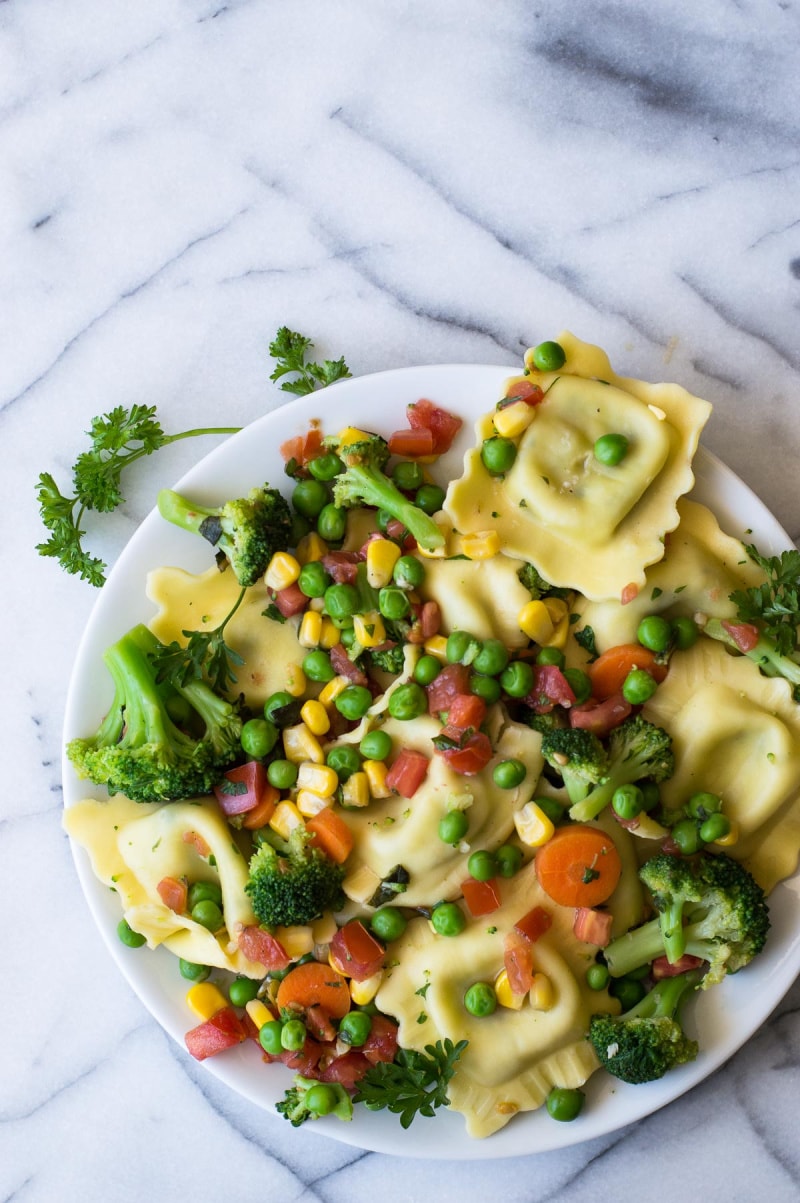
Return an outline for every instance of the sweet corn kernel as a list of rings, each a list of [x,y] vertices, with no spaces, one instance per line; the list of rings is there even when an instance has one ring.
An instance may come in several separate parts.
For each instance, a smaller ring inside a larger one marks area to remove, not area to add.
[[[275,935],[289,957],[293,959],[304,956],[313,951],[314,941],[311,927],[304,925],[293,925],[291,926],[278,926],[275,931]]]
[[[297,783],[299,789],[308,790],[322,797],[328,798],[335,793],[339,783],[338,775],[334,769],[328,765],[311,762],[304,762],[299,765]]]
[[[300,575],[301,566],[297,559],[289,553],[281,551],[274,554],[269,563],[265,575],[265,583],[268,588],[279,591],[295,583]]]
[[[254,1024],[260,1030],[267,1023],[272,1021],[275,1018],[269,1008],[259,999],[250,999],[245,1006],[245,1010]]]
[[[344,447],[349,445],[367,440],[372,436],[358,428],[350,427],[345,427],[337,434],[337,440],[338,444]]]
[[[308,609],[303,615],[297,636],[299,645],[306,648],[317,648],[321,639],[322,627],[322,614]]]
[[[346,806],[363,807],[369,805],[370,797],[369,781],[366,772],[359,771],[352,774],[342,785],[342,804]]]
[[[740,834],[740,825],[736,820],[730,819],[730,830],[728,834],[714,842],[714,846],[727,847],[733,846],[738,842]]]
[[[324,616],[322,624],[322,628],[319,642],[321,647],[326,650],[329,650],[341,641],[341,632],[330,618]],[[318,599],[323,601],[324,605],[324,599]]]
[[[326,683],[320,692],[317,700],[326,707],[332,705],[335,700],[350,683],[346,677],[342,676],[336,676]]]
[[[368,583],[374,588],[379,589],[391,583],[393,571],[401,552],[400,547],[390,539],[373,539],[368,543],[366,561]]]
[[[354,630],[356,641],[364,648],[374,647],[383,643],[386,639],[386,631],[383,619],[377,610],[354,615]]]
[[[386,784],[386,779],[388,770],[386,765],[383,761],[367,760],[362,763],[362,769],[367,779],[370,796],[374,799],[379,799],[391,796],[391,791]]]
[[[554,832],[554,824],[534,801],[530,801],[514,814],[514,823],[520,839],[529,847],[538,847],[546,843],[552,836]]]
[[[461,540],[461,552],[471,560],[484,560],[492,558],[497,555],[500,550],[500,540],[496,531],[483,531],[462,535]]]
[[[286,666],[286,673],[284,683],[284,689],[294,697],[300,697],[306,692],[307,682],[305,674],[301,664],[295,663],[291,663]]]
[[[324,705],[317,700],[310,700],[304,703],[300,711],[301,718],[313,735],[317,736],[326,734],[330,729],[331,722],[329,714]]]
[[[215,1014],[228,1005],[228,1001],[215,984],[208,982],[204,982],[193,985],[186,995],[186,1001],[191,1010],[202,1020],[208,1020]]]
[[[338,929],[335,918],[331,914],[327,914],[312,923],[312,932],[314,939],[316,945],[322,945],[329,944],[335,935]]]
[[[535,973],[533,977],[533,983],[529,994],[531,1005],[535,1010],[548,1011],[555,1005],[555,991],[551,979],[543,973]]]
[[[568,615],[561,619],[555,627],[552,634],[542,645],[546,646],[561,649],[565,648],[570,628],[570,621]]]
[[[327,544],[316,531],[311,531],[302,537],[299,541],[296,548],[296,555],[301,567],[310,562],[321,560],[329,549]]]
[[[383,970],[378,970],[376,973],[365,979],[358,981],[351,979],[350,984],[350,993],[353,1003],[358,1006],[363,1006],[371,1002],[376,995],[383,981]]]
[[[525,999],[525,995],[516,994],[511,988],[508,978],[507,970],[503,969],[497,977],[495,981],[494,986],[498,1004],[506,1008],[514,1010],[521,1010]]]
[[[511,439],[517,438],[526,430],[533,420],[535,415],[535,408],[520,400],[503,407],[494,414],[493,421],[495,429],[500,436]]]
[[[347,897],[357,903],[366,904],[373,896],[381,884],[381,879],[378,874],[367,865],[363,865],[344,879],[342,888]]]
[[[554,625],[556,625],[566,617],[569,612],[569,608],[567,604],[562,598],[554,597],[545,597],[543,602]]]
[[[317,764],[324,764],[325,758],[322,748],[318,740],[305,723],[302,722],[284,729],[282,735],[285,758],[299,765],[306,761],[311,761]]]
[[[532,640],[543,645],[553,635],[554,625],[547,608],[542,600],[531,600],[522,607],[518,614],[518,624],[521,630]]]
[[[273,830],[283,839],[288,839],[294,829],[304,824],[303,818],[296,806],[288,800],[282,800],[277,805],[272,817],[269,821],[269,827]]]
[[[435,635],[425,641],[423,645],[425,653],[434,657],[442,662],[446,661],[447,638],[442,635]]]
[[[295,803],[299,811],[306,819],[315,817],[323,810],[331,806],[333,800],[331,796],[325,797],[321,796],[309,790],[299,790],[295,799]]]

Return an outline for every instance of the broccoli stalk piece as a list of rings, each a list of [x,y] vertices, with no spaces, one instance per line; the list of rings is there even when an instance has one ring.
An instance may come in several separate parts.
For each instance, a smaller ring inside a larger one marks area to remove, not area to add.
[[[317,1119],[324,1115],[332,1115],[343,1121],[351,1121],[353,1114],[353,1104],[350,1096],[344,1087],[338,1083],[323,1084],[315,1080],[306,1078],[298,1074],[294,1078],[294,1085],[286,1091],[283,1099],[276,1104],[276,1110],[296,1128],[310,1119]]]
[[[246,891],[250,896],[254,911],[260,922],[272,926],[306,925],[327,910],[339,910],[345,901],[341,886],[345,873],[344,869],[311,844],[312,836],[303,826],[294,829],[287,842],[271,835],[262,842],[250,861]]]
[[[611,733],[608,740],[608,760],[605,778],[570,808],[570,816],[574,821],[587,822],[596,818],[611,800],[618,787],[634,783],[646,778],[660,784],[674,773],[674,760],[671,738],[668,733],[639,715],[629,718]]]
[[[710,963],[701,985],[704,989],[746,966],[764,947],[770,923],[764,892],[743,865],[726,856],[705,853],[686,861],[663,853],[643,864],[639,876],[651,892],[659,916],[611,942],[603,952],[612,977],[623,976],[665,954],[673,964],[685,953]]]
[[[768,676],[782,676],[792,684],[795,700],[800,700],[800,664],[793,658],[782,653],[771,639],[762,632],[753,646],[745,650],[741,647],[719,619],[710,618],[702,629],[706,635],[745,655],[760,667],[762,672]]]
[[[608,773],[608,756],[600,740],[590,732],[579,728],[553,728],[543,733],[542,754],[546,762],[561,775],[570,801],[574,806],[583,802],[592,788],[606,781]]]
[[[335,478],[333,488],[335,504],[343,508],[364,505],[373,506],[386,511],[406,528],[420,546],[430,551],[443,547],[445,542],[443,534],[431,517],[402,494],[383,471],[389,457],[388,445],[384,439],[375,434],[366,434],[363,440],[347,443],[336,435],[324,440],[345,463],[345,471]]]
[[[152,657],[164,647],[146,627],[137,626],[104,652],[104,660],[114,683],[115,693],[112,705],[94,737],[73,739],[67,746],[67,753],[79,777],[141,802],[164,802],[210,793],[215,783],[241,755],[241,718],[233,704],[218,696],[204,681],[194,679],[185,684],[174,684],[174,690],[191,708],[191,719],[204,727],[199,738],[178,727],[168,714],[163,693],[158,687]]]
[[[661,980],[632,1008],[620,1016],[597,1014],[591,1018],[588,1037],[602,1065],[614,1076],[627,1083],[639,1084],[659,1079],[672,1068],[695,1059],[698,1052],[698,1043],[686,1036],[679,1021],[680,1010],[687,997],[696,988],[701,976],[697,970]]]
[[[168,489],[161,490],[158,496],[158,508],[162,517],[180,528],[200,535],[218,549],[218,559],[222,556],[230,565],[240,585],[250,587],[263,575],[274,553],[284,549],[291,544],[292,523],[289,505],[278,491],[266,485],[252,490],[247,497],[229,501],[217,509],[199,505]]]

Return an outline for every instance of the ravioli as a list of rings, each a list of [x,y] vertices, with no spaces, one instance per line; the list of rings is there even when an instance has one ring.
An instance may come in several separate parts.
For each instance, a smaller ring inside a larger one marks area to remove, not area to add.
[[[496,530],[506,554],[531,561],[545,579],[557,586],[575,588],[591,599],[619,598],[626,586],[644,584],[644,569],[664,555],[664,535],[678,525],[677,499],[693,486],[691,462],[712,407],[676,385],[653,385],[616,376],[603,351],[564,334],[559,339],[566,353],[569,372],[542,374],[532,371],[526,379],[539,384],[547,394],[519,442],[517,458],[505,478],[491,476],[481,462],[481,443],[494,434],[493,411],[478,420],[476,445],[466,454],[463,476],[450,484],[443,509],[459,533]],[[627,455],[613,468],[600,463],[592,453],[596,438],[609,433],[624,434],[630,443]]]
[[[424,600],[435,600],[439,605],[444,631],[467,630],[481,640],[497,637],[510,648],[525,647],[529,639],[519,628],[518,613],[530,599],[530,594],[517,575],[521,566],[518,560],[499,554],[487,560],[445,559],[425,559],[426,576],[419,591]]]

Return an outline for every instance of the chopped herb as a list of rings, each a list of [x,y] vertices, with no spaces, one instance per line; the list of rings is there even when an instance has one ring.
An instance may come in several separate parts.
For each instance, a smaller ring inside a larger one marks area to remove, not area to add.
[[[654,587],[651,593],[651,600],[655,600],[661,596],[664,590],[658,587]]]
[[[590,658],[588,662],[591,663],[598,659],[599,654],[597,650],[595,633],[592,627],[588,625],[574,632],[574,637],[577,643],[588,653]]]

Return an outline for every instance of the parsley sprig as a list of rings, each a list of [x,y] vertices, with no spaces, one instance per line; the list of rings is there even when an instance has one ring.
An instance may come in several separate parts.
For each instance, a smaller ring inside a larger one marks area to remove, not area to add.
[[[406,1130],[418,1114],[430,1118],[438,1107],[448,1105],[447,1088],[455,1070],[456,1064],[467,1046],[468,1041],[462,1040],[455,1044],[449,1039],[425,1046],[425,1053],[401,1048],[393,1062],[378,1063],[371,1067],[359,1081],[354,1101],[364,1103],[370,1111],[386,1109],[400,1116],[401,1126]]]
[[[793,549],[782,552],[779,556],[763,557],[754,545],[746,545],[747,554],[763,571],[767,579],[760,585],[733,592],[729,597],[737,606],[739,618],[757,625],[773,643],[782,656],[792,657],[800,648],[798,629],[800,622],[800,551]]]
[[[285,326],[279,329],[269,348],[270,356],[277,362],[269,379],[276,381],[291,373],[297,378],[283,381],[280,386],[282,390],[301,396],[309,394],[319,386],[326,386],[352,375],[343,357],[337,360],[324,360],[322,364],[306,361],[307,353],[313,348],[313,341]]]
[[[244,664],[244,658],[226,642],[224,636],[225,628],[241,604],[247,590],[242,588],[236,602],[220,624],[209,631],[193,630],[183,630],[182,634],[188,640],[185,646],[174,640],[153,655],[152,660],[158,683],[166,682],[178,687],[184,687],[194,680],[205,680],[216,693],[226,693],[230,684],[236,684],[237,679],[233,669]]]

